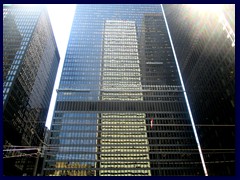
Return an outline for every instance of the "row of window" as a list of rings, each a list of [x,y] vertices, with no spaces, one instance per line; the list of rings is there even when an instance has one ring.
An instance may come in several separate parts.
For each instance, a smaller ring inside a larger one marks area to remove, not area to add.
[[[130,92],[126,93],[110,92],[115,90],[118,91],[122,89],[118,88],[116,88],[112,87],[105,91],[103,88],[103,92],[90,92],[92,93],[86,92],[70,92],[58,93],[58,101],[71,101],[69,100],[78,101],[98,101],[98,99],[104,100],[115,101],[141,101],[160,102],[180,102],[184,103],[184,97],[177,97],[173,96],[167,97],[160,95],[153,95],[146,93],[142,92],[136,93]],[[5,88],[8,85],[4,85]],[[122,90],[124,90],[123,87]]]
[[[90,102],[84,101],[80,102],[62,101],[63,102],[59,101],[56,103],[56,107],[55,110],[60,111],[99,111],[97,112],[106,111],[131,111],[152,112],[165,112],[163,111],[172,112],[185,112],[186,110],[186,106],[184,102],[150,102],[146,101],[146,102],[142,101],[138,101],[134,102],[128,101],[127,102],[119,101],[114,102],[114,101],[105,102],[103,101],[94,102],[88,101]]]
[[[153,118],[160,124],[167,124],[173,126],[178,124],[183,126],[187,124],[188,119],[187,113],[161,113],[162,114],[156,113],[152,114],[134,113],[122,113],[118,112],[120,113],[110,113],[104,114],[104,117],[111,118],[113,122],[113,120],[114,120],[118,121],[122,119],[122,117],[131,119],[132,120],[136,120],[136,121],[140,118],[146,118],[146,120],[149,120]],[[74,123],[72,122],[78,123],[78,120],[85,121],[89,123],[91,120],[96,121],[96,117],[99,120],[103,119],[100,115],[98,118],[96,113],[88,113],[66,112],[62,113],[56,112],[53,120],[57,122],[68,123]]]

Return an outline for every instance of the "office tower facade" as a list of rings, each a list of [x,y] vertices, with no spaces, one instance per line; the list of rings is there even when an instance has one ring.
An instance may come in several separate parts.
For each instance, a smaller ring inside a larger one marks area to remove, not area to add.
[[[235,10],[234,5],[222,5],[220,12],[206,11],[197,9],[202,5],[164,5],[167,19],[172,37],[173,42],[184,81],[190,104],[202,147],[205,160],[209,175],[235,175],[235,84],[235,19],[234,15]],[[214,10],[218,9],[215,4]]]
[[[204,175],[204,163],[200,155],[200,147],[196,140],[192,124],[173,53],[161,5],[143,5],[137,4],[119,5],[94,5],[77,5],[68,45],[58,92],[48,143],[49,147],[45,152],[45,156],[42,174],[46,176],[128,176],[186,175]]]
[[[36,156],[37,151],[36,147],[39,147],[44,138],[43,134],[47,115],[60,57],[57,48],[46,8],[42,6],[25,7],[20,5],[14,5],[10,6],[3,6],[3,89],[3,122],[4,134],[3,138],[4,152],[4,175],[33,175],[33,170],[35,166]]]
[[[146,129],[145,114],[140,112],[133,112],[117,112],[102,113],[100,114],[101,118],[98,122],[100,131],[98,138],[100,138],[99,144],[101,144],[98,152],[101,154],[97,157],[100,161],[99,166],[100,167],[99,174],[100,176],[107,175],[151,175],[150,171],[149,150]],[[110,20],[106,20],[104,26],[103,49],[103,56],[101,70],[102,76],[101,99],[103,101],[109,101],[113,102],[120,101],[128,102],[143,101],[142,87],[141,84],[140,65],[138,51],[136,26],[135,21]],[[138,167],[145,168],[145,170],[136,168]],[[119,161],[119,156],[121,157],[121,161]],[[132,161],[137,162],[135,165]],[[127,166],[128,170],[124,170]]]

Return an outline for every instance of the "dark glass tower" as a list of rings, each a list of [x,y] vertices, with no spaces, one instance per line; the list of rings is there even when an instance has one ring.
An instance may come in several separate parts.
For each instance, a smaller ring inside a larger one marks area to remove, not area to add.
[[[184,88],[182,87],[162,10],[160,5],[141,5],[137,4],[131,5],[94,5],[78,5],[76,9],[62,73],[51,129],[51,134],[48,141],[49,147],[45,152],[43,175],[50,176],[139,176],[174,175],[204,175],[204,164],[200,156],[200,147],[197,143],[184,95]]]
[[[25,7],[18,5],[3,6],[3,89],[3,121],[4,135],[3,139],[4,151],[4,175],[33,175],[33,170],[35,166],[36,156],[36,147],[40,146],[41,141],[43,141],[43,137],[44,128],[56,75],[59,61],[59,55],[49,19],[45,6]],[[24,150],[19,151],[19,148]]]
[[[235,84],[235,9],[235,5],[228,5],[222,5],[222,10],[218,12],[206,11],[198,9],[200,5],[168,5],[164,5],[167,19],[172,37],[173,42],[189,99],[197,129],[205,160],[209,175],[235,175]]]

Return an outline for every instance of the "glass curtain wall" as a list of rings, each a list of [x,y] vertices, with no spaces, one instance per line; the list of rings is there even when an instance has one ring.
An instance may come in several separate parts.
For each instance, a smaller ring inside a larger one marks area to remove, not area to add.
[[[132,175],[136,176],[179,175],[204,175],[199,153],[193,131],[176,66],[165,23],[160,5],[134,4],[121,5],[117,4],[91,5],[78,5],[76,9],[62,74],[55,110],[51,127],[51,134],[48,142],[50,146],[45,152],[43,175],[60,176],[115,176]]]

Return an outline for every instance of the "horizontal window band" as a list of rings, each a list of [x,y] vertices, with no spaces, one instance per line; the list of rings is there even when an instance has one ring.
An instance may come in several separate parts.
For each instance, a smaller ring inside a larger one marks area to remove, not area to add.
[[[63,168],[44,168],[44,171],[49,170],[53,171],[54,169],[55,171],[62,170],[92,170],[90,171],[99,170],[101,171],[102,170],[104,171],[111,170],[115,172],[107,172],[103,174],[108,174],[110,173],[114,175],[114,174],[118,174],[119,176],[119,172],[118,171],[123,170],[125,171],[121,173],[125,176],[127,171],[135,170],[132,172],[128,172],[131,174],[144,174],[143,170],[159,170],[158,166],[157,168],[144,167],[136,168],[137,167],[133,168],[126,167],[124,168],[120,167],[116,167],[112,168],[111,167],[95,168],[91,167],[87,168],[67,168],[61,167]],[[169,164],[168,165],[170,166],[162,167],[161,166],[161,171],[164,170],[186,170],[184,169],[191,170],[196,170],[196,167],[193,167],[192,164],[201,164],[200,160],[199,162],[189,163],[188,161],[188,164],[183,164],[188,166],[182,166],[183,163]],[[172,165],[176,165],[177,164],[180,166],[178,167]],[[61,162],[61,160],[57,161],[55,162]],[[87,162],[89,161],[84,161]],[[127,164],[126,165],[127,167]]]
[[[159,102],[139,101],[93,101],[89,102],[85,101],[56,101],[55,111],[95,111],[110,112],[112,113],[113,111],[120,112],[129,112],[127,111],[134,112],[145,112],[143,113],[150,112],[163,112],[167,111],[172,112],[170,111],[178,112],[187,111],[185,102]]]
[[[160,164],[170,163],[174,163],[178,164],[182,162],[183,160],[183,159],[179,159],[173,158],[175,159],[171,159],[167,158],[169,159],[149,159],[143,160],[145,159],[137,160],[135,158],[134,162],[144,163],[145,162],[154,162]],[[91,159],[84,161],[86,162],[113,162],[117,161],[115,159],[113,160],[109,159],[104,160],[100,160],[94,159],[96,160],[89,160]],[[63,162],[70,162],[66,159],[56,160],[47,159],[46,162],[50,163]],[[185,159],[184,158],[184,162],[187,162],[190,163],[195,161],[192,159],[188,160],[190,159]],[[118,162],[132,162],[132,161],[120,159],[118,159]],[[72,159],[71,162],[79,162],[79,161],[77,158],[76,160]],[[163,155],[164,157],[164,154],[160,154]]]
[[[127,93],[138,92],[153,92],[151,93],[156,92],[156,93],[161,92],[175,92],[180,93],[185,91],[179,90],[159,90],[155,89],[157,90],[152,89],[151,91],[151,89],[139,90],[133,89],[135,90],[128,89],[130,90],[126,90],[126,87],[124,90],[118,89],[106,90],[102,89],[104,90],[94,89],[75,89],[65,88],[63,89],[57,89],[57,92],[96,92],[94,91],[101,92],[107,92],[111,93],[113,92],[117,93],[121,92],[121,93],[123,92]],[[109,96],[112,94],[107,94],[104,96]],[[149,95],[153,95],[152,94],[145,94],[148,95],[147,97],[149,97]],[[144,94],[140,96],[145,97],[144,95],[146,95]],[[161,97],[165,97],[167,96],[163,96]],[[116,94],[116,95],[117,96],[119,94]],[[135,94],[138,95],[139,97],[139,94]],[[115,87],[110,87],[113,88]],[[126,94],[125,96],[127,96]]]

